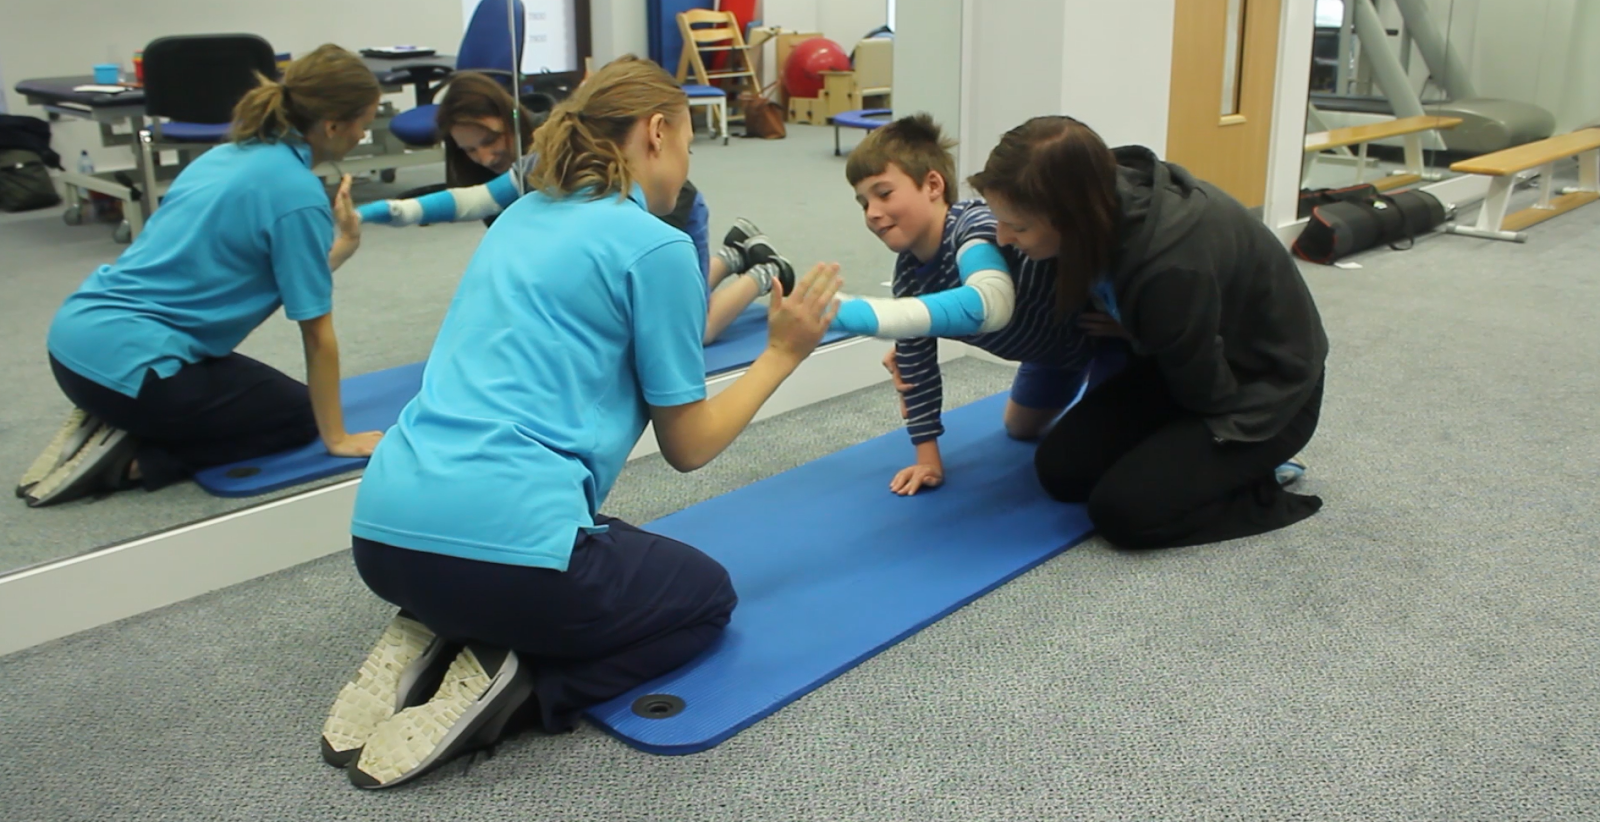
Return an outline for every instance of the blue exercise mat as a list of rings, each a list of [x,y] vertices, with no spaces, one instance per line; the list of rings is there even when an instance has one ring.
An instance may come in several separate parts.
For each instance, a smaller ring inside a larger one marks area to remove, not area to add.
[[[195,481],[208,492],[221,497],[245,497],[259,495],[363,468],[367,459],[331,457],[319,441],[293,450],[253,460],[205,469],[195,475]],[[422,362],[347,378],[340,383],[346,426],[349,431],[386,430],[395,423],[402,408],[421,388]],[[747,367],[762,351],[767,343],[765,306],[754,304],[741,313],[718,340],[704,350],[708,377]],[[830,332],[824,339],[824,344],[850,336],[841,332]]]
[[[710,376],[748,367],[764,349],[767,343],[767,306],[758,304],[747,307],[724,331],[716,341],[705,347],[706,374]],[[844,331],[831,330],[824,335],[820,344],[824,345],[852,336]]]
[[[740,600],[726,633],[716,646],[680,669],[587,711],[590,719],[634,747],[656,754],[689,754],[709,749],[893,644],[1089,536],[1092,528],[1082,506],[1054,502],[1039,487],[1033,471],[1033,445],[1007,438],[1000,422],[1006,397],[999,395],[947,413],[941,450],[949,477],[944,487],[903,499],[888,491],[890,477],[913,460],[913,450],[903,430],[890,433],[650,523],[646,528],[698,547],[728,568]]]
[[[244,497],[257,495],[359,469],[365,466],[367,459],[338,457],[328,454],[324,445],[318,440],[296,449],[252,460],[205,469],[194,475],[196,483],[215,496]],[[424,363],[416,363],[346,378],[340,383],[345,425],[348,431],[386,430],[395,423],[401,410],[419,391]]]

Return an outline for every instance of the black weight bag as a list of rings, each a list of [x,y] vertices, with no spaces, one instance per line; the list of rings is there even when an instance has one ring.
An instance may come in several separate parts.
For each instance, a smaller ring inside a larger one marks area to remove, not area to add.
[[[0,115],[0,210],[13,212],[52,206],[61,202],[48,169],[61,168],[59,155],[50,148],[50,127],[48,122],[37,118],[17,115]]]
[[[1432,230],[1447,219],[1445,209],[1438,199],[1423,191],[1409,191],[1387,196],[1374,190],[1369,193],[1346,189],[1348,194],[1334,202],[1313,206],[1305,229],[1291,247],[1296,256],[1311,262],[1326,264],[1385,243],[1395,250],[1409,249],[1416,237]]]

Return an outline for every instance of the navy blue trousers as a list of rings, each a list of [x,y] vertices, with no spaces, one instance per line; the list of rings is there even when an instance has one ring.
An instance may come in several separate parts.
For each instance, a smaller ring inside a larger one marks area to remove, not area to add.
[[[555,734],[575,727],[581,711],[685,664],[708,648],[721,635],[738,601],[727,573],[719,563],[689,545],[639,529],[617,519],[601,516],[596,523],[609,526],[605,534],[578,534],[566,572],[451,557],[353,538],[353,558],[363,580],[376,595],[405,611],[445,639],[512,649],[535,674],[534,701],[513,724],[533,724]]]
[[[127,431],[140,443],[136,454],[144,487],[150,491],[186,479],[201,469],[255,458],[303,446],[319,437],[306,385],[257,360],[235,353],[185,366],[165,380],[148,371],[137,398],[131,398],[74,372],[51,356],[50,363],[59,387],[74,405],[111,426]]]

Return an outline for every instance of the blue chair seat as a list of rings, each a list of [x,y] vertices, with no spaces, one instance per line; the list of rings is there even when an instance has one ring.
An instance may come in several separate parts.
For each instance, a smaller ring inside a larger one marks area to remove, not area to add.
[[[833,124],[841,127],[858,128],[870,131],[888,123],[891,109],[865,109],[842,112],[833,116]]]
[[[161,123],[159,131],[160,138],[165,141],[182,142],[217,143],[227,139],[232,123],[211,124],[170,121]]]
[[[726,98],[726,90],[714,86],[695,84],[689,84],[682,87],[688,97],[692,99],[699,98]]]
[[[389,126],[392,133],[404,143],[414,147],[422,147],[431,146],[438,142],[436,119],[437,104],[426,104],[400,113],[392,118]]]
[[[830,118],[835,130],[835,156],[841,156],[842,152],[840,141],[841,128],[856,128],[871,131],[888,123],[892,117],[891,109],[879,108],[847,111],[834,115]]]

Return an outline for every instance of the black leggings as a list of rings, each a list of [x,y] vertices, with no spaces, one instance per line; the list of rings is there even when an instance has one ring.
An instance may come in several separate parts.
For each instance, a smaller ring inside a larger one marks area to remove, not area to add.
[[[1321,381],[1303,407],[1279,433],[1265,441],[1217,443],[1203,419],[1175,404],[1155,363],[1141,358],[1091,392],[1055,424],[1036,450],[1035,463],[1040,483],[1054,499],[1084,504],[1099,533],[1114,545],[1126,548],[1165,548],[1217,542],[1274,531],[1311,516],[1321,508],[1321,498],[1284,491],[1275,480],[1275,469],[1307,445],[1317,426],[1322,396]]]
[[[603,534],[578,534],[566,572],[465,559],[391,546],[357,537],[353,539],[353,560],[362,579],[377,596],[401,608],[443,638],[457,642],[476,642],[517,651],[523,665],[534,670],[534,701],[519,710],[510,730],[534,725],[552,733],[574,728],[583,709],[613,697],[689,662],[721,636],[738,601],[728,575],[718,562],[691,546],[602,515],[595,520],[608,528]]]
[[[130,398],[70,370],[52,356],[51,366],[60,389],[75,406],[112,426],[126,431],[140,443],[136,454],[144,488],[151,491],[187,478],[200,469],[260,457],[305,445],[319,437],[306,386],[271,367],[238,353],[183,366],[175,375],[162,380],[149,371],[136,398]]]

